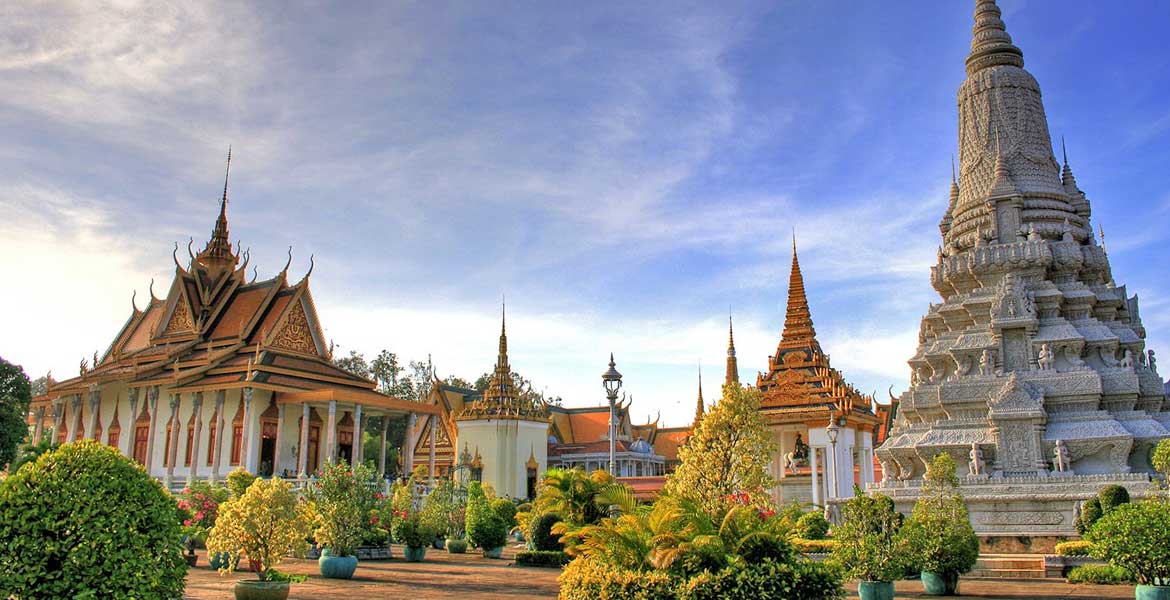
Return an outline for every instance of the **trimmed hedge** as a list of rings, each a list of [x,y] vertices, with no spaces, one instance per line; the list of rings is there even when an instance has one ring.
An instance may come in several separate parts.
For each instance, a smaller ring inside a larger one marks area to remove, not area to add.
[[[785,563],[767,560],[759,563],[751,563],[744,566],[731,565],[715,573],[707,572],[694,577],[679,587],[678,600],[833,600],[846,598],[842,585],[842,574],[838,568],[829,564],[810,562]]]
[[[805,554],[822,553],[830,553],[837,547],[838,542],[832,539],[816,540],[809,540],[793,538],[788,540],[797,551]]]
[[[1069,573],[1067,579],[1070,584],[1095,584],[1112,585],[1131,584],[1135,582],[1133,575],[1126,569],[1109,565],[1084,565],[1073,568]]]
[[[552,527],[562,520],[560,516],[554,513],[547,513],[542,515],[532,523],[530,532],[527,538],[531,543],[534,549],[540,551],[559,551],[563,550],[563,545],[559,540],[559,536],[551,533]]]
[[[180,539],[179,512],[175,499],[137,464],[110,447],[91,440],[83,440],[44,454],[0,483],[0,597],[21,599],[42,598],[177,598],[183,595],[187,571]]]
[[[813,511],[802,515],[797,521],[790,534],[798,538],[808,540],[824,540],[830,530],[830,524],[820,512]]]
[[[1101,489],[1098,495],[1101,507],[1103,513],[1107,513],[1120,505],[1130,503],[1131,499],[1127,489],[1119,485],[1114,484]]]
[[[1092,543],[1085,540],[1075,540],[1077,541],[1060,542],[1055,545],[1055,553],[1061,556],[1090,556],[1090,551],[1092,547]]]
[[[676,600],[674,589],[674,582],[666,573],[657,571],[645,572],[630,571],[598,564],[584,558],[578,558],[568,564],[558,579],[560,586],[559,600]]]
[[[515,527],[516,523],[517,506],[511,500],[499,498],[490,502],[490,507],[493,512],[503,520],[507,528]]]
[[[560,568],[569,563],[571,557],[563,551],[521,551],[516,556],[516,564],[524,566]]]

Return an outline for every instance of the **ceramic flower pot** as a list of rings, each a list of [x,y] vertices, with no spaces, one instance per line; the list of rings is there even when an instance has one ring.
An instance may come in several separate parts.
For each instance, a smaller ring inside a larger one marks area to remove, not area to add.
[[[466,552],[468,545],[465,540],[451,538],[446,540],[445,546],[448,553],[453,554],[463,554]]]
[[[220,552],[209,555],[209,564],[211,568],[217,570],[238,564],[239,560],[237,556],[234,560],[229,552]]]
[[[404,557],[407,562],[420,562],[424,560],[426,554],[427,548],[426,546],[415,547],[409,546],[404,546]]]
[[[235,583],[234,592],[235,600],[286,600],[289,595],[289,581],[268,581],[242,580]]]
[[[958,594],[959,582],[959,574],[955,573],[940,573],[925,571],[921,572],[921,579],[926,594],[934,596],[951,596]]]
[[[437,550],[441,550],[445,548],[445,538],[438,538],[433,542],[432,547]]]
[[[894,582],[871,582],[863,581],[859,582],[858,593],[860,600],[894,600]]]
[[[482,553],[485,558],[491,558],[496,559],[501,558],[504,547],[500,546],[495,548],[489,549],[484,549]]]
[[[1137,585],[1135,589],[1135,600],[1170,600],[1170,586]]]
[[[322,551],[321,556],[318,560],[319,569],[321,574],[324,578],[341,579],[351,579],[358,565],[358,560],[356,556],[333,556],[328,548]]]

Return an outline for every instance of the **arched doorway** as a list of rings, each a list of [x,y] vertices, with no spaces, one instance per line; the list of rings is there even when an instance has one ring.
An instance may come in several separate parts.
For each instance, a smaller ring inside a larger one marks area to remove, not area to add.
[[[260,416],[261,426],[259,476],[271,477],[275,469],[276,433],[277,435],[279,413],[275,403],[275,393]]]

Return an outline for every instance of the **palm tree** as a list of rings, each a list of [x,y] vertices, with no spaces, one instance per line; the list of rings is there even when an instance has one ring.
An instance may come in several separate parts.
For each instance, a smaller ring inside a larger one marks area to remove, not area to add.
[[[636,502],[632,489],[616,480],[613,476],[603,470],[597,470],[590,474],[579,468],[567,469],[552,468],[547,471],[535,503],[536,513],[553,513],[559,515],[571,529],[597,523],[614,512],[627,515],[635,510]]]

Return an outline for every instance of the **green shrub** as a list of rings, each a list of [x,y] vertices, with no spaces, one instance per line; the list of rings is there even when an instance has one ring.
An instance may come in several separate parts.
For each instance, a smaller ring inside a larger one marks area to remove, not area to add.
[[[1086,501],[1083,506],[1080,519],[1075,523],[1079,533],[1085,535],[1100,518],[1103,513],[1100,501],[1096,496]]]
[[[1102,489],[1098,494],[1102,512],[1106,514],[1116,507],[1130,502],[1130,496],[1127,489],[1119,485],[1109,485]]]
[[[826,537],[830,528],[830,524],[824,517],[822,513],[814,511],[800,516],[790,533],[795,537],[807,540],[821,540]]]
[[[831,600],[845,598],[840,569],[830,564],[807,562],[788,563],[766,560],[758,563],[734,564],[714,573],[703,573],[678,586],[678,600],[717,600],[732,599],[755,600]]]
[[[328,547],[334,556],[348,556],[352,554],[368,530],[372,529],[370,516],[378,505],[375,489],[377,476],[371,468],[363,465],[349,466],[344,459],[334,463],[326,463],[320,471],[318,477],[305,492],[306,497],[312,501],[318,514],[318,523],[313,535],[323,547]],[[433,532],[427,544],[434,541]]]
[[[617,568],[584,558],[578,558],[568,564],[558,579],[560,586],[559,600],[675,600],[674,582],[666,573],[658,571],[641,572]]]
[[[817,540],[806,540],[798,538],[790,538],[789,541],[797,551],[805,554],[824,553],[831,553],[839,543],[835,540],[831,539]]]
[[[180,542],[179,515],[175,500],[135,462],[122,456],[117,450],[91,440],[83,440],[44,454],[0,483],[0,597],[33,598],[180,598],[185,587],[186,567]]]
[[[736,548],[736,552],[746,563],[755,563],[770,560],[785,562],[794,560],[796,551],[790,543],[782,536],[770,532],[758,531],[749,534],[742,538]]]
[[[474,481],[469,484],[466,517],[466,530],[469,543],[484,550],[489,550],[503,546],[506,542],[508,528],[502,518],[492,510],[480,483]]]
[[[1092,546],[1091,542],[1083,540],[1072,541],[1057,543],[1055,546],[1055,553],[1061,556],[1089,556]]]
[[[1144,501],[1139,503],[1123,504],[1109,511],[1089,530],[1086,539],[1092,543],[1092,555],[1131,572],[1139,583],[1152,586],[1158,580],[1170,580],[1170,503],[1159,501]]]
[[[1170,477],[1170,438],[1159,441],[1151,457],[1151,463],[1157,471],[1165,476]]]
[[[502,519],[506,527],[510,528],[516,525],[516,518],[517,509],[515,504],[507,499],[499,498],[490,502],[490,506],[493,512]]]
[[[1108,585],[1131,584],[1135,582],[1132,574],[1123,568],[1107,565],[1085,565],[1074,567],[1068,574],[1067,579],[1069,584],[1103,584]]]
[[[893,500],[881,494],[869,497],[858,489],[855,496],[843,505],[843,523],[834,529],[834,538],[838,543],[833,552],[832,560],[846,569],[846,577],[874,582],[898,580],[905,573],[911,561],[900,533],[903,517],[896,512]]]
[[[516,554],[516,564],[524,566],[545,567],[552,567],[559,568],[569,563],[571,559],[568,554],[562,551],[523,551]]]
[[[546,513],[531,521],[531,531],[527,533],[526,537],[530,542],[535,550],[540,551],[562,551],[564,547],[559,540],[559,536],[552,533],[551,530],[561,520],[560,516],[554,513]]]
[[[447,539],[445,545],[447,552],[451,554],[465,554],[468,547],[468,541],[461,539]]]
[[[236,498],[241,497],[246,493],[247,489],[255,480],[257,477],[242,467],[238,467],[227,475],[226,484],[230,491],[232,496]]]

